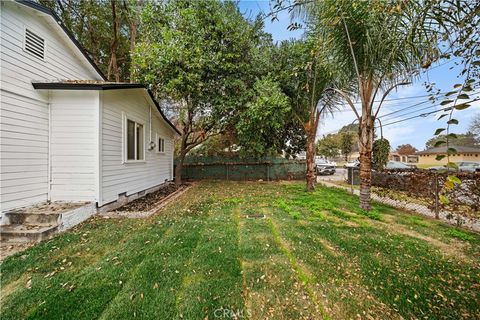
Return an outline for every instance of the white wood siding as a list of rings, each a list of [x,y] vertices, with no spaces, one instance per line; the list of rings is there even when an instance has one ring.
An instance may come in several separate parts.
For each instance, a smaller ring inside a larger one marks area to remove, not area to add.
[[[46,102],[25,97],[20,97],[0,89],[1,98],[0,107],[0,211],[5,211],[13,208],[25,206],[38,202],[47,200],[48,170],[48,106]]]
[[[101,76],[92,70],[92,66],[88,63],[81,53],[68,38],[52,18],[34,10],[13,2],[3,1],[0,3],[1,9],[1,78],[2,89],[35,98],[45,98],[42,94],[35,91],[32,86],[32,80],[87,79],[102,80]],[[25,28],[29,28],[39,36],[45,39],[46,53],[44,61],[23,50]]]
[[[34,10],[10,1],[0,1],[0,31],[1,45],[0,64],[1,68],[0,91],[1,102],[0,107],[0,159],[1,163],[0,182],[0,212],[17,207],[29,205],[33,203],[47,200],[48,182],[48,139],[49,117],[47,93],[34,90],[31,80],[82,79],[90,79],[101,80],[101,76],[88,63],[81,53],[68,38],[52,18]],[[23,46],[25,28],[29,28],[37,34],[45,39],[46,49],[45,61],[40,59],[24,51]]]
[[[102,204],[117,200],[119,194],[124,193],[128,195],[153,187],[172,179],[173,132],[161,118],[156,109],[146,98],[142,89],[127,89],[123,90],[103,91],[103,100],[101,132],[101,168]],[[123,163],[123,135],[122,128],[124,119],[121,117],[124,114],[145,123],[145,161],[137,163]],[[159,153],[155,150],[148,150],[148,145],[150,141],[149,110],[151,107],[152,121],[152,141],[156,140],[156,132],[165,138],[165,153]]]
[[[51,200],[90,201],[96,200],[97,190],[97,168],[96,164],[98,160],[98,119],[97,115],[99,103],[99,91],[67,91],[59,90],[53,92],[51,96]]]

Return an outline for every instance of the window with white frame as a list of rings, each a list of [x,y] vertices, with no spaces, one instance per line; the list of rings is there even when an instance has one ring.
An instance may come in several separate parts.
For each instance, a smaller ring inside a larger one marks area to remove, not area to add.
[[[129,118],[125,118],[126,122],[125,126],[126,128],[125,133],[125,159],[127,162],[136,161],[143,161],[144,159],[145,141],[144,136],[144,125]]]
[[[157,152],[162,153],[166,152],[165,151],[165,139],[160,136],[157,133]]]

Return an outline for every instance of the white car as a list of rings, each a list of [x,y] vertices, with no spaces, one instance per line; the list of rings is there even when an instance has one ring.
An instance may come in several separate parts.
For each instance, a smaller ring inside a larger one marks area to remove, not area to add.
[[[359,167],[360,163],[359,160],[355,160],[351,161],[345,164],[345,168],[354,168]]]
[[[412,166],[410,166],[398,161],[388,161],[385,167],[387,169],[412,169]]]

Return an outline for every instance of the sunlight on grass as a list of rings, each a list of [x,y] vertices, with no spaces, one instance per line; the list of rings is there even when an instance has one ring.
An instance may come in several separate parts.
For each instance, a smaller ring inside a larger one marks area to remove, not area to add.
[[[206,182],[198,184],[160,213],[146,220],[106,219],[96,217],[77,227],[5,260],[1,266],[2,276],[1,297],[2,319],[100,318],[105,319],[216,319],[220,313],[223,318],[275,319],[362,318],[473,318],[480,313],[480,262],[479,235],[375,203],[372,211],[364,212],[358,208],[358,198],[340,190],[320,187],[314,192],[306,193],[302,183],[256,183]],[[264,214],[264,219],[246,218],[247,214],[260,217]]]

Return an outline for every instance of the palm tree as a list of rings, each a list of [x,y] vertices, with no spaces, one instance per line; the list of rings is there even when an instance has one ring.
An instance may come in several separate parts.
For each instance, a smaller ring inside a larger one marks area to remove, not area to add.
[[[308,36],[306,40],[287,42],[283,42],[280,48],[279,58],[284,60],[280,62],[279,69],[283,71],[283,76],[281,76],[282,89],[290,98],[294,112],[303,128],[306,136],[306,146],[305,144],[307,166],[306,173],[306,187],[307,191],[311,191],[315,190],[316,174],[315,156],[316,150],[315,145],[315,141],[318,129],[321,119],[332,113],[336,107],[332,99],[332,94],[326,91],[332,84],[333,74],[325,62],[324,56],[321,47],[315,42],[309,41]]]
[[[427,56],[430,61],[435,58],[436,50],[428,51],[432,46],[428,39],[417,31],[417,25],[421,22],[422,16],[418,11],[419,7],[413,1],[337,0],[295,1],[292,12],[295,17],[302,15],[309,29],[314,30],[318,41],[324,44],[330,63],[341,73],[344,79],[350,79],[356,88],[352,91],[340,86],[335,86],[328,89],[343,98],[352,109],[359,123],[360,173],[360,207],[365,210],[371,210],[371,200],[370,193],[371,185],[372,153],[374,124],[384,101],[388,94],[399,86],[408,84],[414,78],[422,64],[422,57]],[[361,110],[356,110],[352,97],[357,97],[361,104]],[[381,93],[381,99],[376,100]]]

